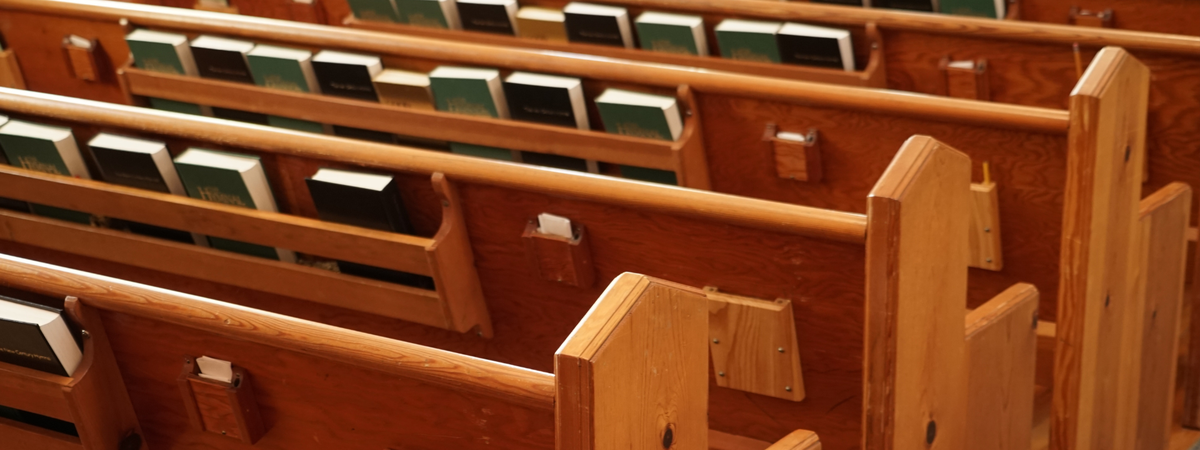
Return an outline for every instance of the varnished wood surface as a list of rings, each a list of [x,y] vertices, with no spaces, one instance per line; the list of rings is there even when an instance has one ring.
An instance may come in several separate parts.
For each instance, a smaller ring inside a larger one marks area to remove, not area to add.
[[[970,221],[964,214],[944,214],[970,208],[970,160],[963,154],[927,136],[915,136],[908,141],[870,194],[867,252],[867,317],[864,377],[865,416],[863,450],[949,450],[966,448],[967,376],[963,316],[966,304],[968,250],[965,245]]]
[[[1197,26],[1196,18],[1200,16],[1200,3],[1189,0],[1142,0],[1135,2],[1129,2],[1102,0],[1026,0],[1021,2],[1020,20],[1059,24],[1067,24],[1070,10],[1074,5],[1085,10],[1096,12],[1112,9],[1113,13],[1113,28],[1119,30],[1138,31],[1181,35],[1200,36],[1200,30]]]
[[[63,434],[46,429],[0,417],[0,438],[6,445],[15,448],[21,448],[45,450],[80,450],[84,449],[78,437]]]
[[[1139,232],[1137,217],[1145,157],[1144,136],[1150,70],[1122,49],[1107,48],[1090,70],[1105,76],[1084,79],[1071,98],[1074,122],[1070,138],[1075,151],[1068,160],[1068,185],[1064,216],[1061,282],[1057,321],[1057,345],[1050,448],[1061,450],[1131,448],[1134,424],[1122,419],[1118,406],[1128,381],[1119,377],[1122,358],[1118,349],[1124,340],[1122,324],[1132,303],[1135,271],[1130,267]]]
[[[822,446],[817,434],[807,430],[797,430],[768,447],[767,450],[821,450]]]
[[[972,449],[985,450],[1028,450],[1031,440],[1031,427],[1034,421],[1035,379],[1037,335],[1036,330],[1039,295],[1035,286],[1018,283],[965,316],[968,375],[968,407],[967,434]]]

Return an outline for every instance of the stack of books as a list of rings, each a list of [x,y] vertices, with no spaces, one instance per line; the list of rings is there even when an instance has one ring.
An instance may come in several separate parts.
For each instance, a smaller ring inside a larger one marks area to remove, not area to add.
[[[854,71],[855,61],[850,34],[848,30],[795,23],[788,23],[727,19],[718,24],[715,31],[722,56],[726,58],[768,63],[785,63]]]

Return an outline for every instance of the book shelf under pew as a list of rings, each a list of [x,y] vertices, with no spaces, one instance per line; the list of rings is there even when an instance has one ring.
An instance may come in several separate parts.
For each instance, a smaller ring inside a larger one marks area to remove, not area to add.
[[[6,363],[0,363],[0,405],[70,423],[77,432],[73,435],[0,417],[0,441],[13,448],[56,450],[98,450],[102,449],[147,450],[141,430],[99,312],[71,297],[67,297],[64,310],[73,323],[83,330],[81,339],[83,358],[71,377],[60,376]],[[38,276],[24,270],[14,270],[5,275],[11,277]]]

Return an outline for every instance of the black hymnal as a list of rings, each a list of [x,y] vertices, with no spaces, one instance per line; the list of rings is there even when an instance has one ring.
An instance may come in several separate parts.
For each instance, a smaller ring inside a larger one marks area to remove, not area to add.
[[[267,115],[263,114],[239,110],[215,107],[211,107],[212,111],[214,117],[223,119],[250,123],[262,125],[269,125],[269,120]]]
[[[186,196],[186,192],[179,178],[165,144],[161,142],[101,133],[87,143],[90,148],[104,181],[111,183],[158,192]],[[115,225],[123,226],[133,233],[151,236],[183,243],[195,243],[204,245],[203,237],[184,231],[116,219],[112,219]]]
[[[515,36],[516,32],[514,25],[517,6],[515,0],[461,0],[456,2],[463,30],[477,31]]]
[[[395,182],[392,176],[323,168],[306,181],[320,218],[325,221],[411,235],[412,230]],[[429,277],[339,260],[338,265],[342,273],[433,290],[433,280]]]
[[[390,133],[344,126],[334,125],[332,130],[336,136],[388,144],[396,144],[396,136]]]
[[[811,2],[816,3],[832,4],[852,6],[864,6],[863,1],[861,0],[810,0]]]
[[[884,8],[905,10],[931,12],[936,11],[936,0],[872,0],[871,6],[877,8]]]
[[[0,362],[7,363],[68,377],[74,372],[82,358],[82,354],[62,315],[62,310],[19,300],[8,297],[0,296]]]
[[[581,82],[578,78],[552,76],[520,72],[516,72],[504,80],[503,87],[512,119],[584,129],[589,129]]]
[[[322,93],[328,95],[332,95],[376,102],[380,101],[374,87],[373,78],[383,70],[382,63],[379,57],[365,55],[325,50],[318,53],[312,60],[312,66]]]
[[[255,47],[253,43],[210,36],[200,36],[191,42],[190,46],[200,77],[211,78],[226,81],[255,84],[248,66],[246,54]]]
[[[633,38],[628,13],[625,8],[574,2],[567,5],[563,10],[568,41],[631,48],[633,47]]]
[[[855,67],[850,34],[848,30],[793,23],[787,23],[777,32],[776,36],[781,62],[787,63],[839,69],[847,71],[853,71]]]
[[[528,164],[584,172],[589,172],[589,168],[587,160],[583,159],[558,155],[538,153],[525,151],[521,153],[522,157],[522,162]]]

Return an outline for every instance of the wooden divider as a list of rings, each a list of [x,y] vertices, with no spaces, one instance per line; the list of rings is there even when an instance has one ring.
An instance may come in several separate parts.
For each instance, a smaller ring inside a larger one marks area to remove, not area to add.
[[[965,320],[966,330],[968,388],[967,401],[969,405],[966,431],[972,450],[1026,450],[1030,448],[1035,396],[1035,371],[1037,356],[1037,311],[1039,296],[1036,287],[1028,284],[1016,284],[988,302],[968,313]]]
[[[1088,72],[1106,71],[1110,76],[1085,79],[1070,100],[1073,120],[1070,138],[1074,151],[1068,156],[1067,191],[1064,208],[1063,239],[1054,390],[1051,444],[1054,450],[1133,448],[1132,423],[1119,421],[1121,400],[1126,391],[1120,379],[1122,355],[1112,349],[1120,348],[1128,337],[1123,326],[1136,302],[1135,283],[1139,227],[1137,219],[1145,157],[1145,142],[1149,69],[1123,51],[1105,49]]]
[[[867,270],[864,401],[866,412],[864,450],[957,449],[966,448],[966,383],[964,343],[961,314],[966,306],[968,216],[946,212],[968,210],[970,199],[970,161],[965,155],[928,137],[917,136],[908,141],[868,197]]]
[[[69,297],[65,303],[67,314],[73,322],[85,331],[83,338],[82,358],[72,377],[63,377],[9,364],[0,363],[0,404],[17,409],[73,423],[78,437],[5,419],[0,419],[0,440],[12,448],[21,448],[55,450],[88,450],[97,449],[147,450],[140,428],[98,312]]]
[[[433,277],[438,288],[434,291],[390,284],[312,268],[67,223],[9,211],[0,211],[1,239],[119,260],[124,263],[184,275],[203,274],[225,283],[289,295],[298,298],[462,332],[474,331],[491,338],[492,329],[462,216],[460,199],[452,184],[440,173],[433,174],[433,185],[441,199],[444,215],[437,235],[432,239],[360,228],[289,215],[236,207],[197,199],[57,175],[34,172],[0,164],[0,189],[10,198],[219,237],[285,248],[330,258],[378,266]],[[93,245],[81,245],[94,232]],[[247,277],[246,273],[259,273],[263,276]]]
[[[708,449],[708,347],[706,341],[708,329],[708,304],[704,294],[697,289],[631,274],[623,274],[612,283],[555,354],[556,394],[556,450],[590,450],[613,449],[652,450],[675,448]]]

